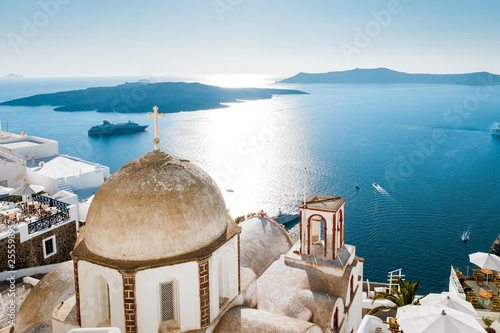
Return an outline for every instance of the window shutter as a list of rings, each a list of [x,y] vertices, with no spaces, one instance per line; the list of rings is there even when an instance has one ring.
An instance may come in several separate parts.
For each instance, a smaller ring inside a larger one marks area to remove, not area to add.
[[[173,320],[175,320],[175,315],[174,292],[174,287],[173,282],[167,282],[169,283],[164,283],[160,285],[160,289],[161,311],[161,316],[162,322]]]

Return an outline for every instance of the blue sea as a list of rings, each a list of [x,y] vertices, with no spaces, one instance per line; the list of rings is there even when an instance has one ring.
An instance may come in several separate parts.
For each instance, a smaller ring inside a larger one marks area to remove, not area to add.
[[[420,292],[439,292],[447,289],[450,265],[458,266],[465,272],[473,267],[468,261],[468,254],[478,251],[489,252],[492,243],[500,233],[500,140],[491,136],[490,131],[500,123],[500,86],[493,88],[446,85],[299,85],[267,84],[272,87],[300,89],[310,94],[278,96],[268,100],[233,103],[222,109],[168,114],[159,121],[161,148],[173,154],[189,159],[204,169],[218,182],[233,217],[262,209],[272,215],[277,214],[279,209],[286,213],[294,213],[305,194],[315,193],[346,198],[346,242],[356,246],[357,255],[365,258],[365,277],[372,281],[386,281],[388,271],[402,268],[407,279],[422,280]],[[24,130],[29,134],[58,140],[60,152],[109,166],[112,172],[153,148],[153,121],[144,114],[123,114],[87,112],[55,112],[52,107],[0,107],[1,129],[19,133]],[[84,88],[92,86],[111,86],[125,82],[126,78],[89,78],[85,79],[29,79],[0,81],[0,101],[37,94]],[[146,132],[127,136],[104,138],[89,138],[86,133],[90,127],[101,123],[104,119],[115,122],[135,121],[151,125]],[[470,239],[466,244],[461,241],[460,234],[470,230]]]

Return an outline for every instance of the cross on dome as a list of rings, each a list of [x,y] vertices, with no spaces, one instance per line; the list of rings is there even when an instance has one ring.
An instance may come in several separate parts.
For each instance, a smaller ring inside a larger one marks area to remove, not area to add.
[[[156,106],[153,107],[154,113],[148,113],[148,117],[150,118],[154,118],[154,150],[159,150],[159,141],[160,143],[159,137],[158,118],[163,118],[164,116],[164,114],[162,113],[158,113],[158,107]]]

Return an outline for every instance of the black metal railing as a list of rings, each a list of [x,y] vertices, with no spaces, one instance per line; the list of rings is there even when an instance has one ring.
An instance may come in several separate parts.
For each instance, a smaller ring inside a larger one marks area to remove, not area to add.
[[[52,198],[37,194],[32,194],[32,199],[38,202],[43,205],[56,208],[58,211],[57,213],[44,217],[34,222],[28,223],[28,233],[31,234],[51,227],[66,220],[70,218],[69,209],[69,204],[62,202]],[[21,196],[14,196],[10,195],[5,197],[0,198],[0,201],[7,202],[19,203],[23,200]]]
[[[39,220],[32,222],[28,224],[28,234],[31,234],[52,227],[52,226],[62,222],[65,220],[69,219],[69,210],[64,210],[52,215],[42,218]]]
[[[37,201],[44,205],[48,205],[51,207],[56,207],[58,210],[63,211],[68,210],[68,208],[69,204],[56,200],[52,198],[48,197],[38,194],[32,194],[33,201]]]

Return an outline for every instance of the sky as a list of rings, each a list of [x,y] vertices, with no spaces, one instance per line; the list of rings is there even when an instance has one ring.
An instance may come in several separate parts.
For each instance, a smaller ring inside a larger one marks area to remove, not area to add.
[[[357,1],[322,0],[149,0],[138,1],[121,0],[25,0],[21,1],[0,1],[0,76],[13,73],[29,77],[116,76],[148,76],[154,73],[178,77],[241,74],[264,75],[278,78],[292,76],[299,72],[323,72],[361,68],[387,67],[396,70],[414,73],[459,73],[485,71],[500,74],[500,19],[500,2],[496,0],[471,1],[467,0],[389,0]]]

